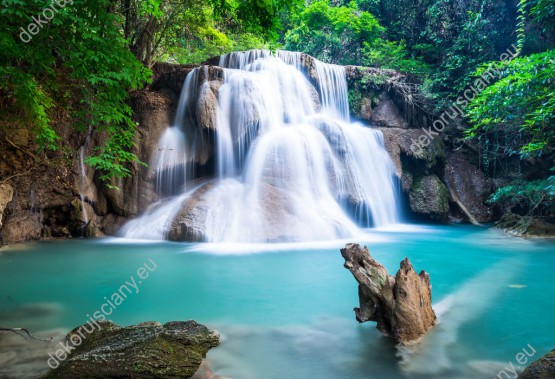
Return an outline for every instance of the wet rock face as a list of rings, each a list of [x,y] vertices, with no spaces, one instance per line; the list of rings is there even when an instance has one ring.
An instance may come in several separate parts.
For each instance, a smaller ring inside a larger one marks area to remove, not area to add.
[[[388,94],[384,92],[380,95],[378,104],[372,112],[369,120],[380,126],[398,128],[407,128],[408,124],[406,120],[402,117],[400,109],[398,107]],[[363,101],[361,111],[365,110]]]
[[[444,221],[447,219],[449,208],[449,195],[445,186],[436,175],[429,175],[417,179],[412,186],[409,196],[411,210],[415,213],[433,220]]]
[[[195,374],[208,350],[219,345],[220,339],[219,334],[191,320],[186,322],[174,321],[162,325],[156,322],[149,322],[127,327],[121,327],[109,321],[104,321],[76,328],[66,336],[66,340],[78,344],[68,357],[60,362],[58,367],[46,374],[43,378],[163,378],[189,378]],[[51,360],[51,366],[56,366],[57,361]],[[86,338],[78,338],[82,334]],[[56,356],[54,352],[51,356]]]
[[[214,182],[208,182],[197,189],[189,198],[185,200],[180,211],[172,222],[168,234],[168,239],[172,241],[202,242],[206,240],[205,232],[206,228],[208,204],[207,205],[205,196],[207,192],[211,190],[214,186]]]
[[[222,82],[218,81],[209,81],[211,82],[206,82],[201,86],[200,93],[197,104],[197,120],[201,129],[207,129],[216,130],[217,120],[218,94],[219,87],[221,86]]]
[[[518,377],[518,379],[551,379],[555,378],[555,348],[551,351],[538,360],[529,365]]]
[[[358,290],[360,306],[354,309],[357,321],[361,322],[372,321],[377,322],[377,329],[385,335],[393,338],[399,343],[406,345],[417,343],[435,324],[436,317],[432,308],[431,287],[429,275],[423,271],[419,274],[415,272],[410,262],[406,257],[400,264],[400,268],[395,277],[391,276],[383,266],[372,258],[367,248],[356,244],[348,244],[340,251],[345,261],[344,267],[349,269],[359,284]]]
[[[403,160],[410,160],[413,164],[413,172],[415,167],[421,168],[418,170],[424,172],[438,165],[442,165],[445,159],[445,148],[440,139],[434,139],[420,154],[416,154],[411,148],[413,141],[418,141],[420,136],[423,135],[423,131],[419,129],[406,129],[385,127],[377,128],[384,134],[384,145],[394,164],[399,177],[408,168],[403,166]]]
[[[0,184],[0,228],[2,228],[2,219],[4,210],[9,202],[12,200],[13,196],[13,188],[8,184]]]
[[[21,215],[10,218],[9,222],[6,222],[0,233],[0,238],[3,242],[8,243],[21,242],[31,240],[37,240],[41,238],[41,234],[43,227],[43,225],[35,215]]]
[[[491,221],[493,217],[493,212],[484,204],[492,191],[492,181],[480,170],[476,166],[472,165],[464,155],[459,153],[449,153],[447,157],[444,176],[446,186],[453,201],[458,202],[464,207],[477,222],[481,223]]]
[[[132,176],[119,180],[115,183],[120,189],[109,188],[99,181],[95,183],[99,191],[98,199],[93,199],[95,204],[95,210],[98,215],[104,216],[108,213],[113,213],[118,216],[128,217],[135,216],[143,211],[153,202],[157,199],[152,182],[153,173],[151,168],[136,162],[129,166]],[[130,103],[134,111],[134,119],[137,123],[137,130],[135,138],[135,145],[132,152],[143,162],[148,163],[152,161],[158,141],[163,132],[173,121],[174,103],[172,98],[162,93],[143,90],[132,93]],[[100,145],[104,142],[99,140],[95,145]]]

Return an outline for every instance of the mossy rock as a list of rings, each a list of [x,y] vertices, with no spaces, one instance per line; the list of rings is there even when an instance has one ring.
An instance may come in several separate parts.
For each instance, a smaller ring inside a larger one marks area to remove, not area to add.
[[[415,213],[434,220],[445,221],[447,218],[449,210],[449,195],[446,187],[436,175],[430,175],[421,177],[415,180],[410,191],[409,196],[411,210]]]
[[[62,344],[69,342],[71,353],[65,358],[62,345],[56,345],[51,353],[49,363],[50,367],[58,366],[45,375],[42,379],[61,378],[188,378],[194,375],[209,350],[219,344],[219,334],[192,320],[169,322],[163,325],[157,322],[147,322],[127,327],[121,327],[110,321],[105,321],[83,325],[70,332]]]
[[[446,158],[445,147],[440,138],[434,138],[431,144],[426,150],[424,154],[424,159],[426,160],[428,169],[437,165],[441,165],[445,162]]]
[[[521,237],[551,237],[555,236],[555,225],[529,216],[522,216],[512,213],[506,213],[495,225],[496,227],[503,230],[509,234]]]
[[[551,379],[555,378],[555,348],[551,351],[538,360],[529,365],[518,377],[518,379]]]

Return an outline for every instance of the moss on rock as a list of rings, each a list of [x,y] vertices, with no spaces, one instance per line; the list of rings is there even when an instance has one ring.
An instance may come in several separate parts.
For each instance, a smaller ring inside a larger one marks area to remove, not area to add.
[[[188,378],[194,375],[209,350],[219,344],[219,334],[194,321],[171,321],[163,325],[157,322],[147,322],[127,327],[121,327],[110,321],[99,322],[95,325],[89,324],[76,328],[66,336],[66,342],[70,342],[70,350],[73,349],[69,356],[59,362],[59,366],[45,375],[42,379],[63,378]],[[51,357],[61,352],[59,350],[52,353]],[[58,358],[63,359],[63,350]],[[52,360],[51,367],[58,361]],[[73,347],[71,343],[79,345]]]
[[[551,379],[555,378],[555,348],[551,351],[538,360],[529,365],[518,377],[518,379]]]
[[[555,225],[529,216],[522,216],[512,213],[506,213],[495,225],[496,227],[501,229],[510,234],[521,237],[551,237],[555,236]]]
[[[449,195],[446,187],[436,175],[431,175],[417,178],[413,184],[409,196],[411,210],[416,213],[434,220],[445,221],[447,217],[449,209]]]

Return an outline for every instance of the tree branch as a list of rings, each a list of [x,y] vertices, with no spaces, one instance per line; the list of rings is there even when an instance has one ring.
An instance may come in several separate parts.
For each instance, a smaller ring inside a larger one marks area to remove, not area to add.
[[[46,342],[53,342],[53,337],[50,337],[50,339],[42,339],[34,336],[25,328],[6,328],[0,327],[0,331],[5,331],[12,332],[26,339],[30,337],[30,338],[41,341]],[[20,333],[23,332],[27,334],[27,337],[23,334]]]

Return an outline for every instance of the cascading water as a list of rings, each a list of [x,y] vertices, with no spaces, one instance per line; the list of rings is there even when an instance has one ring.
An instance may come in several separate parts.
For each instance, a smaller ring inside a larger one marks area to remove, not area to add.
[[[332,115],[345,121],[349,121],[350,115],[348,101],[348,88],[346,79],[345,68],[342,66],[328,64],[315,60],[315,64],[319,82],[320,95],[323,108],[332,114]]]
[[[79,189],[81,204],[85,225],[89,224],[89,217],[87,213],[87,210],[85,206],[86,197],[83,188],[87,187],[86,186],[86,178],[87,178],[85,165],[84,160],[85,151],[86,147],[85,147],[88,140],[88,136],[85,143],[85,144],[79,148],[79,157],[80,173],[78,185]]]
[[[199,79],[199,68],[190,71],[185,80],[176,113],[176,122],[170,127],[165,130],[159,141],[152,165],[155,169],[155,186],[157,193],[163,196],[177,195],[183,192],[185,184],[190,179],[191,169],[191,152],[194,148],[193,144],[195,140],[195,130],[190,129],[191,121],[189,118],[192,99],[197,95],[197,91]]]
[[[229,54],[220,58],[220,66],[224,68],[224,79],[217,91],[215,147],[215,179],[208,190],[202,191],[202,199],[195,198],[194,191],[176,199],[163,203],[158,209],[202,204],[202,218],[194,227],[201,230],[204,240],[215,242],[307,241],[345,238],[357,235],[360,226],[382,226],[399,222],[395,177],[392,163],[384,148],[382,132],[349,121],[348,95],[345,71],[342,66],[330,65],[314,60],[312,76],[305,72],[302,54],[284,51],[273,54],[263,49]],[[167,130],[160,140],[154,164],[158,192],[163,196],[185,194],[185,182],[194,178],[191,168],[201,142],[201,135],[193,117],[195,101],[209,83],[200,83],[202,67],[188,74],[182,91],[175,124]],[[177,211],[171,210],[171,215],[162,221],[164,232],[148,233],[147,230],[160,230],[160,217],[153,217],[157,210],[151,210],[139,220],[134,220],[125,227],[124,236],[136,238],[151,238],[165,236]]]

